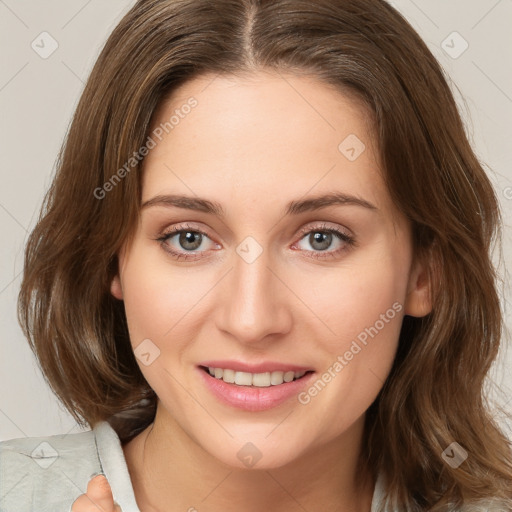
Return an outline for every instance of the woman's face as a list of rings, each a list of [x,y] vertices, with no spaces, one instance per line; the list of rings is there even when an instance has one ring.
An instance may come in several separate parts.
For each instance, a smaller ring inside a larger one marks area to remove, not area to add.
[[[120,272],[112,284],[112,294],[124,301],[131,340],[140,368],[169,418],[203,449],[227,465],[243,467],[252,455],[261,469],[280,466],[362,429],[364,414],[381,389],[392,366],[404,313],[421,317],[429,311],[423,268],[413,262],[410,227],[394,206],[384,184],[368,113],[360,103],[313,79],[287,74],[279,76],[260,72],[251,79],[205,76],[186,83],[160,108],[154,120],[151,148],[144,161],[142,214],[133,241],[119,254]],[[217,379],[202,368],[215,366]],[[292,382],[285,382],[305,371],[311,372]]]

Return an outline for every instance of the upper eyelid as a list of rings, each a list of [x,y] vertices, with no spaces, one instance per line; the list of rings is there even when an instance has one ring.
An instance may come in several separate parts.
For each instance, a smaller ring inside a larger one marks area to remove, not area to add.
[[[297,234],[301,234],[306,233],[317,230],[318,231],[325,231],[334,230],[342,232],[346,230],[352,237],[352,231],[345,226],[333,223],[329,223],[325,221],[321,221],[321,225],[307,225],[302,228],[300,228]]]
[[[294,236],[300,236],[299,241],[309,233],[316,230],[319,231],[329,231],[331,228],[342,232],[346,230],[349,237],[353,237],[352,231],[346,227],[341,225],[337,225],[334,223],[325,221],[321,221],[321,225],[307,225],[299,229]],[[190,226],[188,221],[182,224],[179,223],[174,225],[170,228],[163,230],[161,238],[170,237],[176,234],[187,230],[200,233],[207,236],[213,243],[218,243],[209,235],[208,230],[194,225]]]

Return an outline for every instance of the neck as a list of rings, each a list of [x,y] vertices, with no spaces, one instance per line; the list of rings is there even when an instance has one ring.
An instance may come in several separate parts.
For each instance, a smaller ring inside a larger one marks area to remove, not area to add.
[[[211,512],[257,511],[284,512],[291,509],[304,510],[334,510],[346,512],[370,512],[374,486],[375,482],[368,472],[363,475],[357,473],[357,464],[361,446],[364,421],[364,415],[341,436],[305,452],[284,466],[265,469],[243,469],[231,467],[221,462],[206,452],[196,440],[190,438],[159,402],[154,422],[123,447],[137,502],[141,512],[198,512],[207,508]]]

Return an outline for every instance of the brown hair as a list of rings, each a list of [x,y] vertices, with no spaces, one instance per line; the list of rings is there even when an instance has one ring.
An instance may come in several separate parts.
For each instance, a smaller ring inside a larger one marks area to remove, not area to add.
[[[495,274],[490,255],[493,242],[499,238],[500,216],[494,191],[469,144],[449,86],[438,63],[408,22],[386,2],[377,0],[139,0],[113,31],[96,63],[82,95],[58,161],[56,176],[45,198],[39,221],[28,241],[19,304],[19,320],[51,388],[80,425],[109,421],[125,443],[153,421],[157,398],[141,374],[130,345],[123,303],[110,295],[110,283],[117,270],[117,252],[133,232],[139,216],[142,164],[138,162],[101,200],[95,195],[145,143],[156,108],[176,87],[204,73],[233,74],[265,69],[309,74],[343,91],[355,92],[372,109],[386,181],[395,204],[412,223],[414,252],[431,262],[433,285],[433,311],[422,319],[405,316],[394,366],[380,393],[367,412],[364,448],[361,459],[368,469],[385,474],[390,503],[398,510],[416,511],[477,510],[460,506],[486,498],[502,498],[495,503],[512,510],[512,459],[510,443],[493,418],[483,392],[485,378],[499,351],[502,321]],[[470,455],[456,470],[442,460],[442,452],[456,440]]]

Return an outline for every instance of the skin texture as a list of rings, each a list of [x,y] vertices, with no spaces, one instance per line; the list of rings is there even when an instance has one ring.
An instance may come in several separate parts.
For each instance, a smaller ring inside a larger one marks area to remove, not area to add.
[[[71,512],[121,512],[120,507],[114,503],[112,491],[108,482],[104,475],[97,475],[90,480],[87,487],[87,492],[81,496],[73,503]]]
[[[425,268],[413,258],[410,226],[393,205],[384,183],[368,111],[354,98],[306,76],[260,72],[250,77],[204,76],[182,85],[158,110],[153,127],[168,120],[192,95],[199,103],[146,156],[143,174],[143,203],[159,195],[176,194],[205,198],[222,204],[226,217],[174,207],[154,206],[143,208],[134,237],[119,254],[120,272],[112,282],[111,293],[124,302],[133,349],[148,338],[161,353],[148,367],[138,361],[144,376],[160,398],[154,423],[123,447],[140,510],[160,510],[259,511],[317,510],[370,511],[374,480],[362,486],[363,477],[355,472],[361,445],[365,412],[375,399],[392,367],[403,315],[423,316],[430,311]],[[379,331],[306,406],[295,398],[262,413],[242,411],[219,402],[201,382],[196,366],[207,359],[233,359],[256,363],[270,360],[306,366],[322,375],[366,328],[373,326],[395,304],[401,309]],[[283,215],[287,202],[333,192],[339,191],[370,202],[375,210],[356,205],[337,205],[295,215]],[[158,241],[172,225],[207,233],[191,260],[175,259],[164,247],[186,254],[177,234],[165,241]],[[367,148],[352,162],[337,147],[350,134],[355,134]],[[263,253],[249,264],[235,250],[247,236],[255,238]],[[236,455],[248,441],[254,444],[262,455],[257,464],[248,469]],[[353,245],[333,236],[331,244],[314,242],[313,234],[334,227],[354,238]]]

